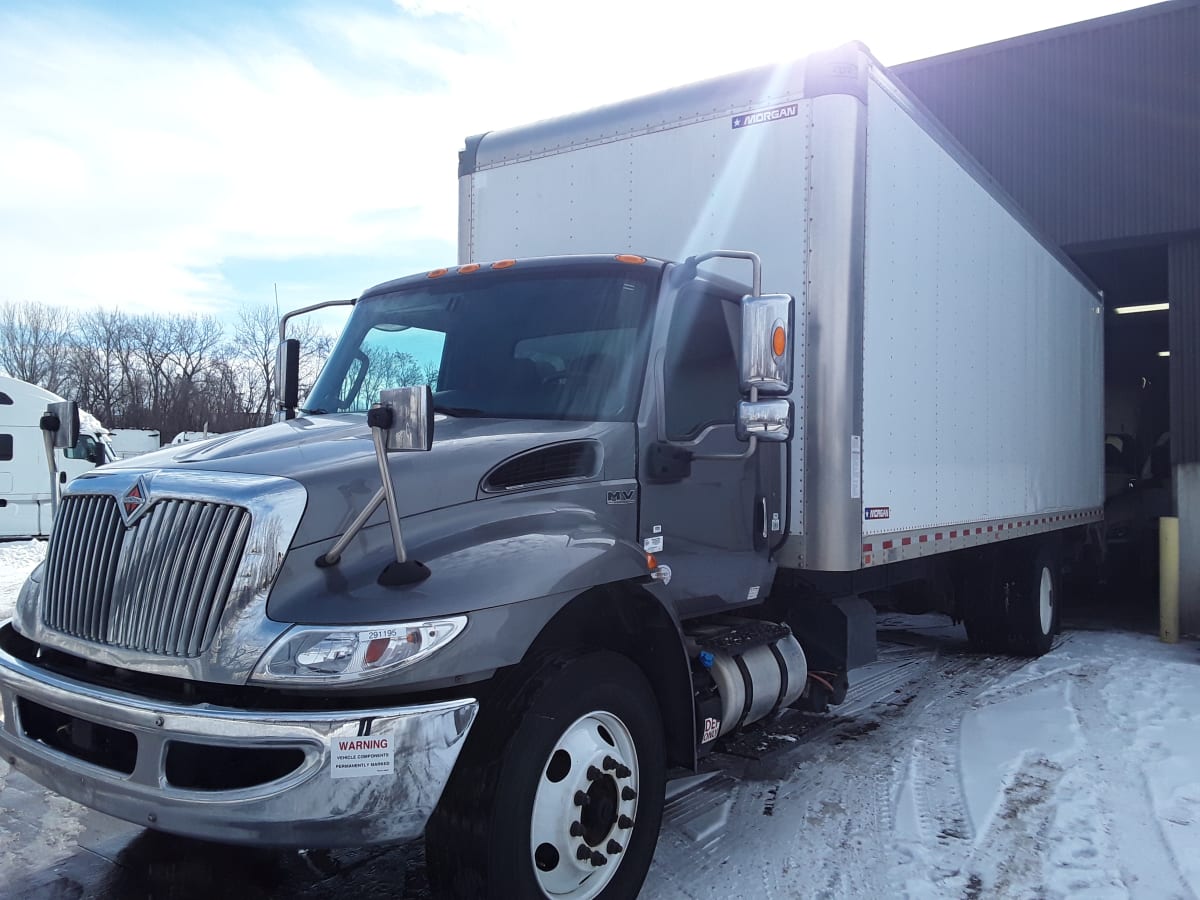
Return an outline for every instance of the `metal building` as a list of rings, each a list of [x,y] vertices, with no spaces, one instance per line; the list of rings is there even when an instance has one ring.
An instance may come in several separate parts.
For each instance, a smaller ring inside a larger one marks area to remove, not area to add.
[[[1110,527],[1121,537],[1121,504],[1179,516],[1181,597],[1185,631],[1200,631],[1200,0],[1172,1],[892,67],[893,71],[1034,219],[1106,291],[1106,453],[1109,459]],[[1123,475],[1137,487],[1121,497]]]

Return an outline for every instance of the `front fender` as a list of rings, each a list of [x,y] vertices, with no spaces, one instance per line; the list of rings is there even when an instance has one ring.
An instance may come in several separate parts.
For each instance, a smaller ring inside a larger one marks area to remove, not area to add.
[[[381,623],[467,613],[561,593],[574,594],[592,587],[647,575],[646,554],[628,535],[635,533],[631,506],[627,523],[599,515],[585,506],[563,503],[561,494],[552,502],[531,496],[469,503],[404,520],[403,530],[409,557],[427,564],[432,574],[424,582],[400,587],[379,586],[377,578],[394,556],[387,524],[366,528],[354,539],[337,565],[322,569],[315,562],[333,545],[332,539],[291,550],[269,599],[268,616],[278,622],[339,625]]]
[[[585,507],[516,497],[500,502],[469,503],[403,521],[408,556],[427,564],[432,574],[424,582],[400,587],[382,587],[376,579],[394,556],[388,525],[366,527],[351,543],[337,566],[322,568],[315,563],[334,543],[331,539],[291,550],[269,598],[268,615],[277,622],[341,626],[421,620],[466,613],[469,617],[467,629],[447,647],[423,662],[363,688],[373,692],[394,687],[429,689],[488,678],[496,669],[518,663],[542,630],[573,598],[595,586],[625,581],[647,574],[645,553],[636,544],[615,534],[613,524]]]

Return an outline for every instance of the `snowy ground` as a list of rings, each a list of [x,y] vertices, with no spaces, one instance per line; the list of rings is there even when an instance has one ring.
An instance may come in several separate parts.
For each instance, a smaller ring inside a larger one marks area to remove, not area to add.
[[[787,714],[708,757],[703,775],[672,781],[663,832],[644,898],[993,897],[1200,897],[1200,652],[1195,644],[1163,645],[1151,635],[1089,625],[1068,627],[1053,652],[1034,663],[969,654],[960,630],[938,618],[881,617],[880,661],[857,673],[851,696],[834,716]],[[427,897],[420,843],[363,851],[280,853],[208,845],[157,835],[91,812],[44,791],[0,762],[0,895],[40,898],[239,897]],[[22,577],[41,557],[44,544],[0,544],[0,616],[13,602]]]

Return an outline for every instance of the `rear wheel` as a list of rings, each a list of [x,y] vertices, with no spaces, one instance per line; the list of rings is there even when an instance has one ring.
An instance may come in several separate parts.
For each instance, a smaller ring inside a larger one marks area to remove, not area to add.
[[[665,751],[659,711],[653,692],[636,665],[616,653],[602,652],[545,659],[500,684],[476,725],[426,833],[430,883],[439,896],[587,900],[635,897],[649,868],[661,820],[665,786]]]
[[[976,589],[964,598],[962,614],[970,642],[975,649],[985,652],[1004,652],[1021,656],[1039,657],[1050,650],[1059,624],[1059,590],[1060,564],[1058,542],[1054,535],[1043,539],[1009,548],[998,548],[974,581]]]
[[[1043,655],[1051,649],[1053,638],[1058,628],[1059,563],[1056,542],[1046,541],[1040,545],[1031,565],[1018,566],[1011,579],[1002,586],[1007,595],[1007,643],[1009,652],[1017,655],[1034,657]]]

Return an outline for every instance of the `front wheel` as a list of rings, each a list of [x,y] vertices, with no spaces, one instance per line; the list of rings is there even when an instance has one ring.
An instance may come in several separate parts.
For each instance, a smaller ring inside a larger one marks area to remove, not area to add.
[[[512,675],[493,692],[492,701],[481,713],[426,833],[430,883],[439,896],[585,900],[635,898],[649,868],[661,820],[665,787],[665,753],[661,719],[654,694],[638,666],[616,653],[600,652],[547,658]]]

